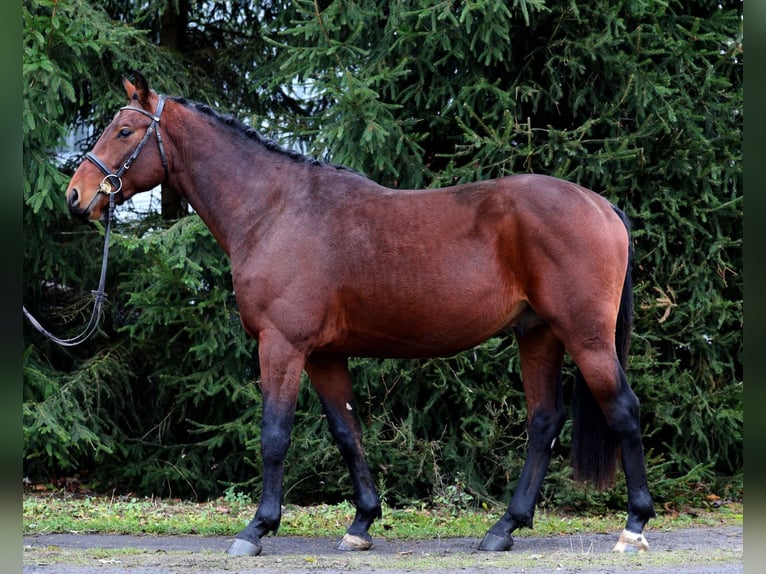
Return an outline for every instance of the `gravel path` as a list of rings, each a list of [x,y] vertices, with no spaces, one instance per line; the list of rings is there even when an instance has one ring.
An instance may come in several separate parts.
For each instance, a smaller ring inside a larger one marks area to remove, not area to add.
[[[611,551],[617,534],[591,533],[544,537],[518,536],[513,551],[504,553],[478,552],[479,539],[465,538],[408,541],[377,539],[370,551],[349,553],[335,550],[333,539],[280,536],[264,538],[262,555],[258,557],[230,557],[225,554],[231,537],[89,535],[75,534],[59,534],[24,537],[24,574],[82,574],[92,572],[100,574],[146,574],[153,573],[204,574],[240,572],[305,572],[309,573],[384,572],[388,574],[446,572],[461,572],[465,574],[504,572],[542,573],[547,572],[613,573],[617,572],[701,574],[711,572],[731,574],[743,572],[743,527],[693,528],[664,532],[647,530],[646,534],[651,547],[649,552],[633,555],[619,555]]]

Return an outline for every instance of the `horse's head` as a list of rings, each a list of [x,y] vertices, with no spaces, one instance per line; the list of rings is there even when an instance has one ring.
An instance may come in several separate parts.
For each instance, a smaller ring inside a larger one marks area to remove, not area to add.
[[[92,151],[86,155],[87,160],[80,165],[72,177],[66,192],[68,206],[73,215],[89,219],[99,219],[105,213],[110,194],[114,194],[115,203],[120,204],[137,193],[151,189],[164,181],[168,173],[167,159],[160,129],[160,121],[165,99],[149,88],[145,78],[139,73],[133,72],[133,82],[127,79],[122,80],[130,103],[121,108],[99,138]]]

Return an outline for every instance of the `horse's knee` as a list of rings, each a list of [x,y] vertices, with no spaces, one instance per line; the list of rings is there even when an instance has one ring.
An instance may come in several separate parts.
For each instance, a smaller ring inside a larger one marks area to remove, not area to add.
[[[291,443],[291,431],[282,427],[282,425],[278,425],[271,423],[264,417],[264,422],[261,429],[261,443],[262,457],[265,463],[276,462],[281,462],[285,457]]]

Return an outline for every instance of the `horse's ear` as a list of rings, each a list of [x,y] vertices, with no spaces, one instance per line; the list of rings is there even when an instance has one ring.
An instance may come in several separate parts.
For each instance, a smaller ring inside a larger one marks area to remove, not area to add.
[[[128,77],[123,78],[123,85],[126,91],[127,96],[130,101],[144,104],[148,103],[150,92],[147,81],[141,73],[136,71],[130,73]]]

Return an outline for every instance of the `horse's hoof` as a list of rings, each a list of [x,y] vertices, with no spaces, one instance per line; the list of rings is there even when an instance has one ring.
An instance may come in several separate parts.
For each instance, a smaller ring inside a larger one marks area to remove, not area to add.
[[[369,535],[361,536],[353,535],[346,533],[338,544],[336,549],[346,551],[361,551],[370,549],[373,545],[372,539]]]
[[[487,532],[487,533],[479,546],[479,550],[492,551],[507,551],[511,549],[513,545],[513,538],[509,534],[507,537],[499,536],[491,532]]]
[[[627,530],[623,530],[613,550],[622,553],[634,553],[648,550],[649,545],[645,537],[640,533],[633,533]]]
[[[262,547],[259,541],[255,543],[239,538],[235,538],[227,551],[227,554],[237,556],[257,556],[262,552]]]

